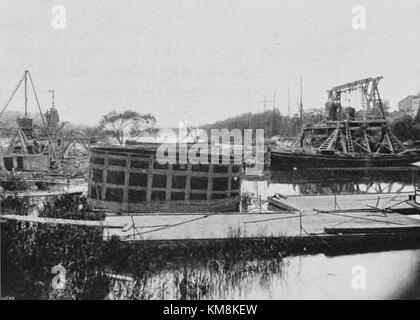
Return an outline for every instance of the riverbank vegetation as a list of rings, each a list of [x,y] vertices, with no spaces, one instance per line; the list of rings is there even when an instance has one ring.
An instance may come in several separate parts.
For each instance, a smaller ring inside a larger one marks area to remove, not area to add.
[[[135,283],[134,290],[126,298],[157,298],[169,295],[177,299],[190,299],[203,297],[208,293],[221,289],[225,282],[242,279],[246,273],[252,273],[257,276],[281,266],[282,254],[275,248],[263,243],[245,246],[234,240],[222,247],[218,246],[210,247],[205,250],[201,248],[187,247],[180,251],[170,250],[166,248],[152,247],[143,242],[124,242],[115,237],[104,240],[102,229],[98,228],[63,225],[35,224],[8,221],[1,223],[1,268],[2,298],[27,299],[102,299],[109,298],[111,287],[116,286],[112,275],[128,275]],[[68,196],[63,196],[43,205],[43,209],[39,213],[39,217],[56,217],[71,219],[103,220],[104,216],[91,210],[85,198],[75,198]],[[65,289],[61,290],[54,289],[52,283],[57,275],[52,271],[54,267],[58,270],[65,270]],[[24,214],[25,208],[24,204],[10,203],[10,208]],[[158,290],[149,290],[157,278],[163,286]],[[169,269],[172,276],[166,276]]]

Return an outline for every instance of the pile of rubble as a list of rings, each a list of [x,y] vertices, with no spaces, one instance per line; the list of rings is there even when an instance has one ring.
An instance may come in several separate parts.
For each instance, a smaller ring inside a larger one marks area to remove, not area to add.
[[[58,161],[52,161],[51,168],[48,174],[51,176],[57,176],[65,178],[86,178],[88,173],[89,165],[89,157],[75,157],[73,158],[65,159]]]

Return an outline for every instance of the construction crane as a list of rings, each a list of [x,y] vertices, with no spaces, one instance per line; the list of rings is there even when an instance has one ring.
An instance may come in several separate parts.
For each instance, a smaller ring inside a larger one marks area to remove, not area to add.
[[[328,91],[328,101],[326,102],[323,120],[315,123],[308,124],[304,127],[300,136],[293,145],[295,147],[306,148],[312,151],[315,149],[321,153],[339,153],[351,156],[389,155],[396,154],[406,151],[405,147],[393,133],[385,116],[380,95],[378,89],[378,85],[382,77],[370,77],[334,87]],[[362,113],[356,112],[357,103],[349,106],[343,110],[343,99],[347,93],[350,99],[350,93],[356,93],[361,96],[361,105]]]
[[[35,88],[33,80],[31,75],[29,71],[25,70],[23,75],[16,86],[8,100],[3,108],[0,112],[0,120],[10,103],[13,99],[23,82],[24,84],[24,100],[25,116],[18,119],[18,123],[19,127],[16,136],[12,139],[12,143],[18,136],[22,147],[23,151],[27,152],[27,144],[29,139],[32,138],[32,132],[33,126],[32,119],[28,117],[28,80],[33,92],[40,116],[47,136],[49,153],[56,157],[56,155],[51,137],[49,133],[47,124],[42,111]]]
[[[370,77],[334,87],[328,91],[328,100],[326,104],[326,115],[330,115],[333,113],[337,113],[337,120],[343,119],[343,113],[341,100],[344,93],[351,93],[357,91],[360,93],[362,101],[361,106],[363,114],[363,121],[372,116],[375,118],[385,119],[385,116],[381,99],[378,88],[378,84],[383,77],[379,76],[374,78]]]

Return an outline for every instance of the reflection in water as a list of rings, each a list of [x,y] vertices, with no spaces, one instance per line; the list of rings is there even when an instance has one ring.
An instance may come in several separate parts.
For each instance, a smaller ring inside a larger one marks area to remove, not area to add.
[[[226,265],[214,260],[209,261],[206,265],[185,261],[182,265],[169,267],[165,270],[152,274],[130,285],[115,282],[109,297],[113,299],[129,298],[140,299],[382,299],[397,298],[417,275],[417,267],[420,261],[420,250],[406,250],[331,257],[323,255],[289,257],[276,259],[247,260],[239,261],[232,265]]]
[[[175,264],[171,265],[166,269],[159,272],[143,276],[141,280],[129,284],[118,281],[114,282],[110,295],[110,299],[125,299],[129,298],[133,299],[179,299],[183,300],[210,299],[241,298],[246,299],[246,296],[256,288],[265,290],[270,288],[273,278],[282,275],[283,262],[281,258],[270,259],[238,260],[232,263],[225,259],[211,259],[205,264],[186,260],[179,264]]]
[[[414,192],[413,183],[420,183],[420,168],[414,167],[412,168],[395,168],[392,170],[378,170],[372,171],[362,170],[342,171],[327,169],[321,169],[290,171],[272,171],[266,178],[256,179],[249,179],[245,178],[242,185],[242,192],[252,193],[263,198],[279,193],[285,195],[317,195],[340,194],[363,193],[387,193]]]
[[[184,260],[180,263],[168,264],[164,269],[145,275],[129,284],[116,281],[109,296],[112,299],[126,298],[141,299],[386,299],[399,297],[417,276],[420,259],[420,250],[387,251],[386,252],[357,254],[329,257],[322,254],[314,255],[254,259],[242,258],[230,263],[216,257],[211,261],[201,262]],[[271,172],[269,179],[244,179],[241,192],[250,192],[262,199],[277,193],[287,195],[312,194],[413,192],[413,181],[418,181],[420,169],[415,168],[403,168],[392,171],[368,171],[335,172],[328,170],[313,170],[309,172]],[[365,289],[352,286],[357,276],[363,277],[360,281],[365,284]]]

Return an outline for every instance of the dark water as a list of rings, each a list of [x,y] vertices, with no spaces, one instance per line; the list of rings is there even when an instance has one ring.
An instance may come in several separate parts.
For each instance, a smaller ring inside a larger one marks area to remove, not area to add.
[[[374,253],[357,254],[333,257],[328,257],[323,254],[289,257],[278,260],[264,260],[242,261],[228,267],[209,261],[208,265],[195,265],[186,261],[182,266],[170,268],[152,275],[141,281],[128,283],[119,281],[113,283],[109,298],[114,299],[126,299],[130,298],[139,299],[393,299],[404,295],[418,275],[418,268],[420,261],[420,250],[405,250]]]
[[[420,263],[420,250],[395,251],[357,254],[329,257],[322,254],[286,257],[275,259],[241,260],[228,265],[218,259],[204,263],[196,263],[187,259],[180,265],[174,265],[148,276],[140,283],[128,283],[116,282],[110,295],[111,299],[127,298],[148,299],[386,299],[397,298],[405,294],[418,275],[418,267]],[[419,168],[395,168],[395,170],[349,171],[314,170],[309,172],[300,172],[276,171],[263,178],[248,177],[243,180],[242,191],[251,193],[262,198],[277,193],[287,195],[306,194],[413,192],[413,183],[418,180]]]
[[[350,169],[342,170],[321,169],[286,171],[271,171],[265,176],[258,179],[251,177],[245,177],[243,184],[245,191],[253,192],[256,194],[265,189],[263,196],[267,195],[271,195],[276,192],[282,193],[286,195],[312,195],[364,193],[379,193],[410,192],[414,190],[413,184],[420,182],[420,168],[414,167],[410,168],[404,167],[388,170],[384,169],[368,170],[362,170]]]
[[[403,167],[399,168],[366,170],[348,169],[335,170],[329,169],[319,169],[288,171],[271,171],[264,176],[259,178],[247,176],[242,182],[242,187],[241,191],[251,195],[254,199],[253,204],[248,210],[253,211],[268,210],[267,203],[265,200],[268,196],[272,196],[277,193],[285,196],[300,195],[323,195],[346,194],[363,194],[412,193],[414,190],[414,183],[420,183],[420,168],[416,167]]]

